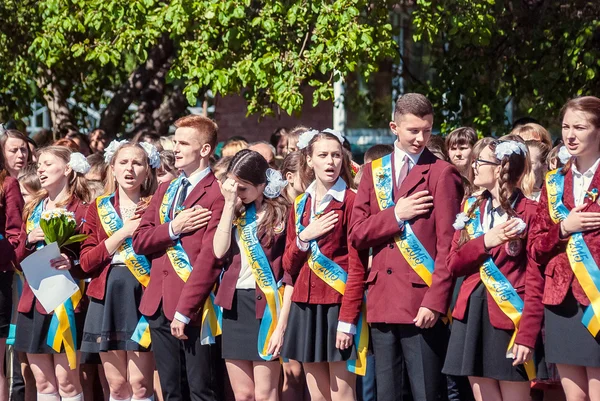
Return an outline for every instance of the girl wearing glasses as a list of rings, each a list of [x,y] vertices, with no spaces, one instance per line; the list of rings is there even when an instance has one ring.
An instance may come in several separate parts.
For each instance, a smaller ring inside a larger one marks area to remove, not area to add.
[[[600,315],[598,309],[591,306],[600,301],[600,272],[598,267],[600,251],[600,206],[598,202],[598,190],[600,186],[600,99],[590,96],[569,100],[561,110],[563,147],[558,156],[568,162],[562,167],[548,173],[542,190],[536,220],[531,232],[536,241],[530,242],[529,253],[538,263],[546,266],[543,299],[545,307],[545,345],[547,361],[557,365],[563,387],[568,401],[585,400],[600,401]]]
[[[455,277],[465,276],[453,312],[454,321],[443,373],[457,376],[468,376],[476,401],[484,400],[483,395],[498,400],[529,399],[530,381],[536,375],[531,359],[542,325],[542,308],[541,304],[542,280],[538,265],[526,256],[525,245],[528,238],[528,229],[536,214],[536,203],[525,198],[518,185],[525,171],[528,154],[525,144],[516,140],[498,141],[484,140],[488,143],[473,162],[474,176],[473,185],[484,189],[481,194],[467,199],[454,225],[456,230],[447,266]]]

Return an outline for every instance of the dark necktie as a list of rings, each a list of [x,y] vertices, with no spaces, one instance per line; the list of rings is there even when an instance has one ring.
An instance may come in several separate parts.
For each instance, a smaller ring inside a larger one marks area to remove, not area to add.
[[[175,208],[173,210],[173,218],[182,210],[183,204],[187,195],[187,191],[189,186],[191,185],[189,181],[186,177],[183,177],[180,185],[181,189],[180,190],[175,204]]]

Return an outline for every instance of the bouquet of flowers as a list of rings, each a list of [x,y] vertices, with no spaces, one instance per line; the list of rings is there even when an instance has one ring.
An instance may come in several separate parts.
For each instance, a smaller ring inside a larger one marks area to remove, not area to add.
[[[40,227],[44,233],[46,245],[55,242],[56,242],[59,248],[70,244],[83,241],[87,238],[87,234],[75,234],[77,225],[74,213],[70,212],[65,209],[55,209],[42,212],[40,220]]]

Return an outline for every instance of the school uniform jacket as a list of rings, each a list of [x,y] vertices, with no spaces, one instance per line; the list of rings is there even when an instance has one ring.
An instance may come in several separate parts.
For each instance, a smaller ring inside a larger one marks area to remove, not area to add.
[[[293,208],[290,213],[287,226],[287,239],[283,262],[284,269],[293,279],[294,287],[292,302],[315,304],[341,304],[339,316],[339,321],[357,325],[364,291],[364,279],[368,257],[368,252],[359,253],[350,243],[349,238],[350,218],[356,195],[353,191],[346,189],[343,203],[333,198],[329,203],[321,215],[334,211],[338,216],[338,221],[330,232],[317,239],[317,243],[322,254],[336,263],[348,273],[345,291],[343,296],[327,284],[313,272],[308,265],[309,251],[303,251],[298,247],[296,234],[295,215]],[[307,227],[310,222],[310,214],[311,196],[308,195],[301,220],[303,226]]]
[[[353,246],[360,250],[373,249],[373,263],[367,279],[367,318],[369,322],[377,322],[399,324],[414,324],[413,320],[417,315],[419,307],[425,307],[444,315],[447,311],[452,293],[453,280],[446,264],[446,258],[449,252],[454,232],[453,224],[463,198],[463,188],[461,176],[454,166],[435,157],[428,149],[424,149],[415,166],[411,170],[398,189],[395,182],[395,163],[392,155],[392,168],[393,194],[396,204],[400,198],[409,196],[416,192],[427,190],[434,199],[432,210],[409,221],[412,230],[435,262],[431,288],[427,285],[405,260],[393,239],[401,233],[402,227],[398,224],[393,207],[381,211],[375,195],[371,162],[365,165],[363,174],[354,205],[350,235]]]
[[[0,259],[0,271],[5,272],[14,270],[17,263],[15,250],[19,247],[21,237],[22,215],[24,203],[18,182],[15,178],[6,175],[2,187],[2,193],[0,197],[0,255],[3,255]]]
[[[108,237],[99,218],[96,200],[94,201],[88,210],[86,217],[86,221],[83,227],[83,232],[89,236],[82,244],[80,262],[82,269],[92,278],[87,288],[87,295],[99,300],[103,300],[105,296],[106,286],[107,279],[111,264],[114,255],[109,254],[105,244]],[[122,218],[119,205],[119,191],[116,191],[112,199],[110,200],[120,218]]]
[[[231,310],[235,293],[237,282],[241,269],[241,257],[240,250],[236,243],[234,234],[232,232],[230,248],[226,257],[224,258],[225,262],[224,270],[215,300],[216,304],[223,307],[224,309]],[[282,261],[286,243],[286,235],[285,226],[283,226],[280,232],[276,233],[270,246],[266,246],[265,241],[265,235],[261,236],[260,240],[262,248],[269,263],[275,279],[278,283],[282,278],[284,283],[291,284],[291,277],[284,278],[284,271],[282,265]],[[257,284],[255,297],[256,309],[256,319],[262,318],[266,305],[267,305],[265,295]],[[274,227],[270,227],[266,229],[272,230],[277,229]],[[238,230],[234,225],[233,230]]]
[[[447,259],[447,265],[454,277],[466,276],[460,288],[453,313],[453,317],[460,320],[464,319],[471,294],[480,283],[480,268],[490,255],[496,265],[524,301],[524,307],[518,333],[515,342],[519,344],[534,348],[542,326],[543,314],[542,295],[544,282],[540,266],[526,252],[526,243],[532,239],[529,235],[522,240],[522,250],[517,256],[510,256],[506,251],[505,244],[492,248],[488,253],[484,245],[484,234],[459,246],[460,237],[463,230],[457,230],[454,235],[452,247]],[[514,330],[514,325],[498,306],[488,291],[487,300],[490,322],[495,329]],[[522,193],[517,198],[514,207],[516,213],[527,225],[527,230],[531,229],[537,208],[537,203],[524,197]],[[479,208],[481,224],[483,224],[486,202],[482,202]]]
[[[533,239],[529,245],[528,251],[539,265],[545,265],[545,284],[543,298],[543,303],[547,305],[558,305],[562,303],[570,288],[579,303],[588,306],[590,302],[572,271],[566,252],[566,248],[569,237],[560,238],[560,223],[555,224],[550,217],[548,206],[548,196],[546,187],[544,184],[534,223],[530,234]],[[600,265],[600,230],[583,232],[583,237],[596,263]],[[565,176],[563,196],[562,200],[567,209],[572,210],[575,206],[573,191],[573,175],[570,170]],[[594,204],[590,199],[586,199],[587,207],[584,211],[600,213],[600,206],[597,199]],[[597,169],[588,189],[596,188],[600,190],[600,169]]]
[[[79,263],[80,247],[81,243],[75,243],[61,248],[61,252],[69,256],[72,266],[69,272],[75,280],[81,280],[87,277]],[[18,306],[18,312],[23,313],[29,313],[32,309],[35,301],[35,306],[38,312],[42,314],[48,314],[42,306],[39,301],[35,300],[35,297],[26,279]],[[70,202],[66,205],[65,209],[74,213],[77,224],[77,228],[75,234],[79,233],[82,229],[89,204],[73,197]],[[27,221],[25,220],[22,224],[20,242],[16,252],[18,261],[21,261],[35,251],[26,248],[25,245],[27,237],[26,227]],[[76,312],[84,311],[87,307],[87,299],[83,297],[75,311]]]
[[[205,301],[217,280],[221,271],[221,263],[213,254],[213,238],[225,203],[215,176],[211,171],[194,188],[185,199],[183,206],[188,208],[198,205],[213,211],[208,225],[193,232],[182,234],[180,240],[193,268],[186,284],[176,273],[166,253],[167,249],[177,243],[169,237],[169,223],[160,224],[159,209],[169,183],[161,184],[142,217],[142,221],[133,235],[133,247],[135,252],[146,256],[151,259],[151,275],[149,284],[142,298],[139,310],[144,316],[153,316],[161,304],[166,318],[172,321],[176,311],[191,319],[190,324],[200,325],[202,308]]]

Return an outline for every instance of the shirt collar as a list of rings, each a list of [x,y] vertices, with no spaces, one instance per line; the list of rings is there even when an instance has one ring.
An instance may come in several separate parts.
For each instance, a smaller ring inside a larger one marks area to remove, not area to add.
[[[347,185],[345,181],[340,177],[332,187],[328,191],[321,202],[327,199],[332,198],[339,202],[343,202]],[[316,199],[316,181],[313,181],[305,191],[310,195],[313,200]]]
[[[580,176],[584,176],[589,178],[594,176],[600,164],[600,158],[596,160],[596,161],[587,171],[583,173],[579,172],[577,168],[576,163],[572,163],[572,170],[575,176],[580,177]]]
[[[399,147],[399,144],[397,140],[394,143],[394,154],[395,160],[398,164],[401,163],[404,158],[404,156],[408,156],[409,160],[411,161],[412,165],[411,167],[415,166],[418,162],[419,159],[423,152],[423,150],[417,154],[411,154],[406,152]]]
[[[190,183],[190,187],[195,187],[198,183],[210,173],[210,167],[208,167],[203,170],[194,172],[194,173],[189,176],[191,177],[186,177],[186,173],[182,171],[181,175],[187,178]]]

